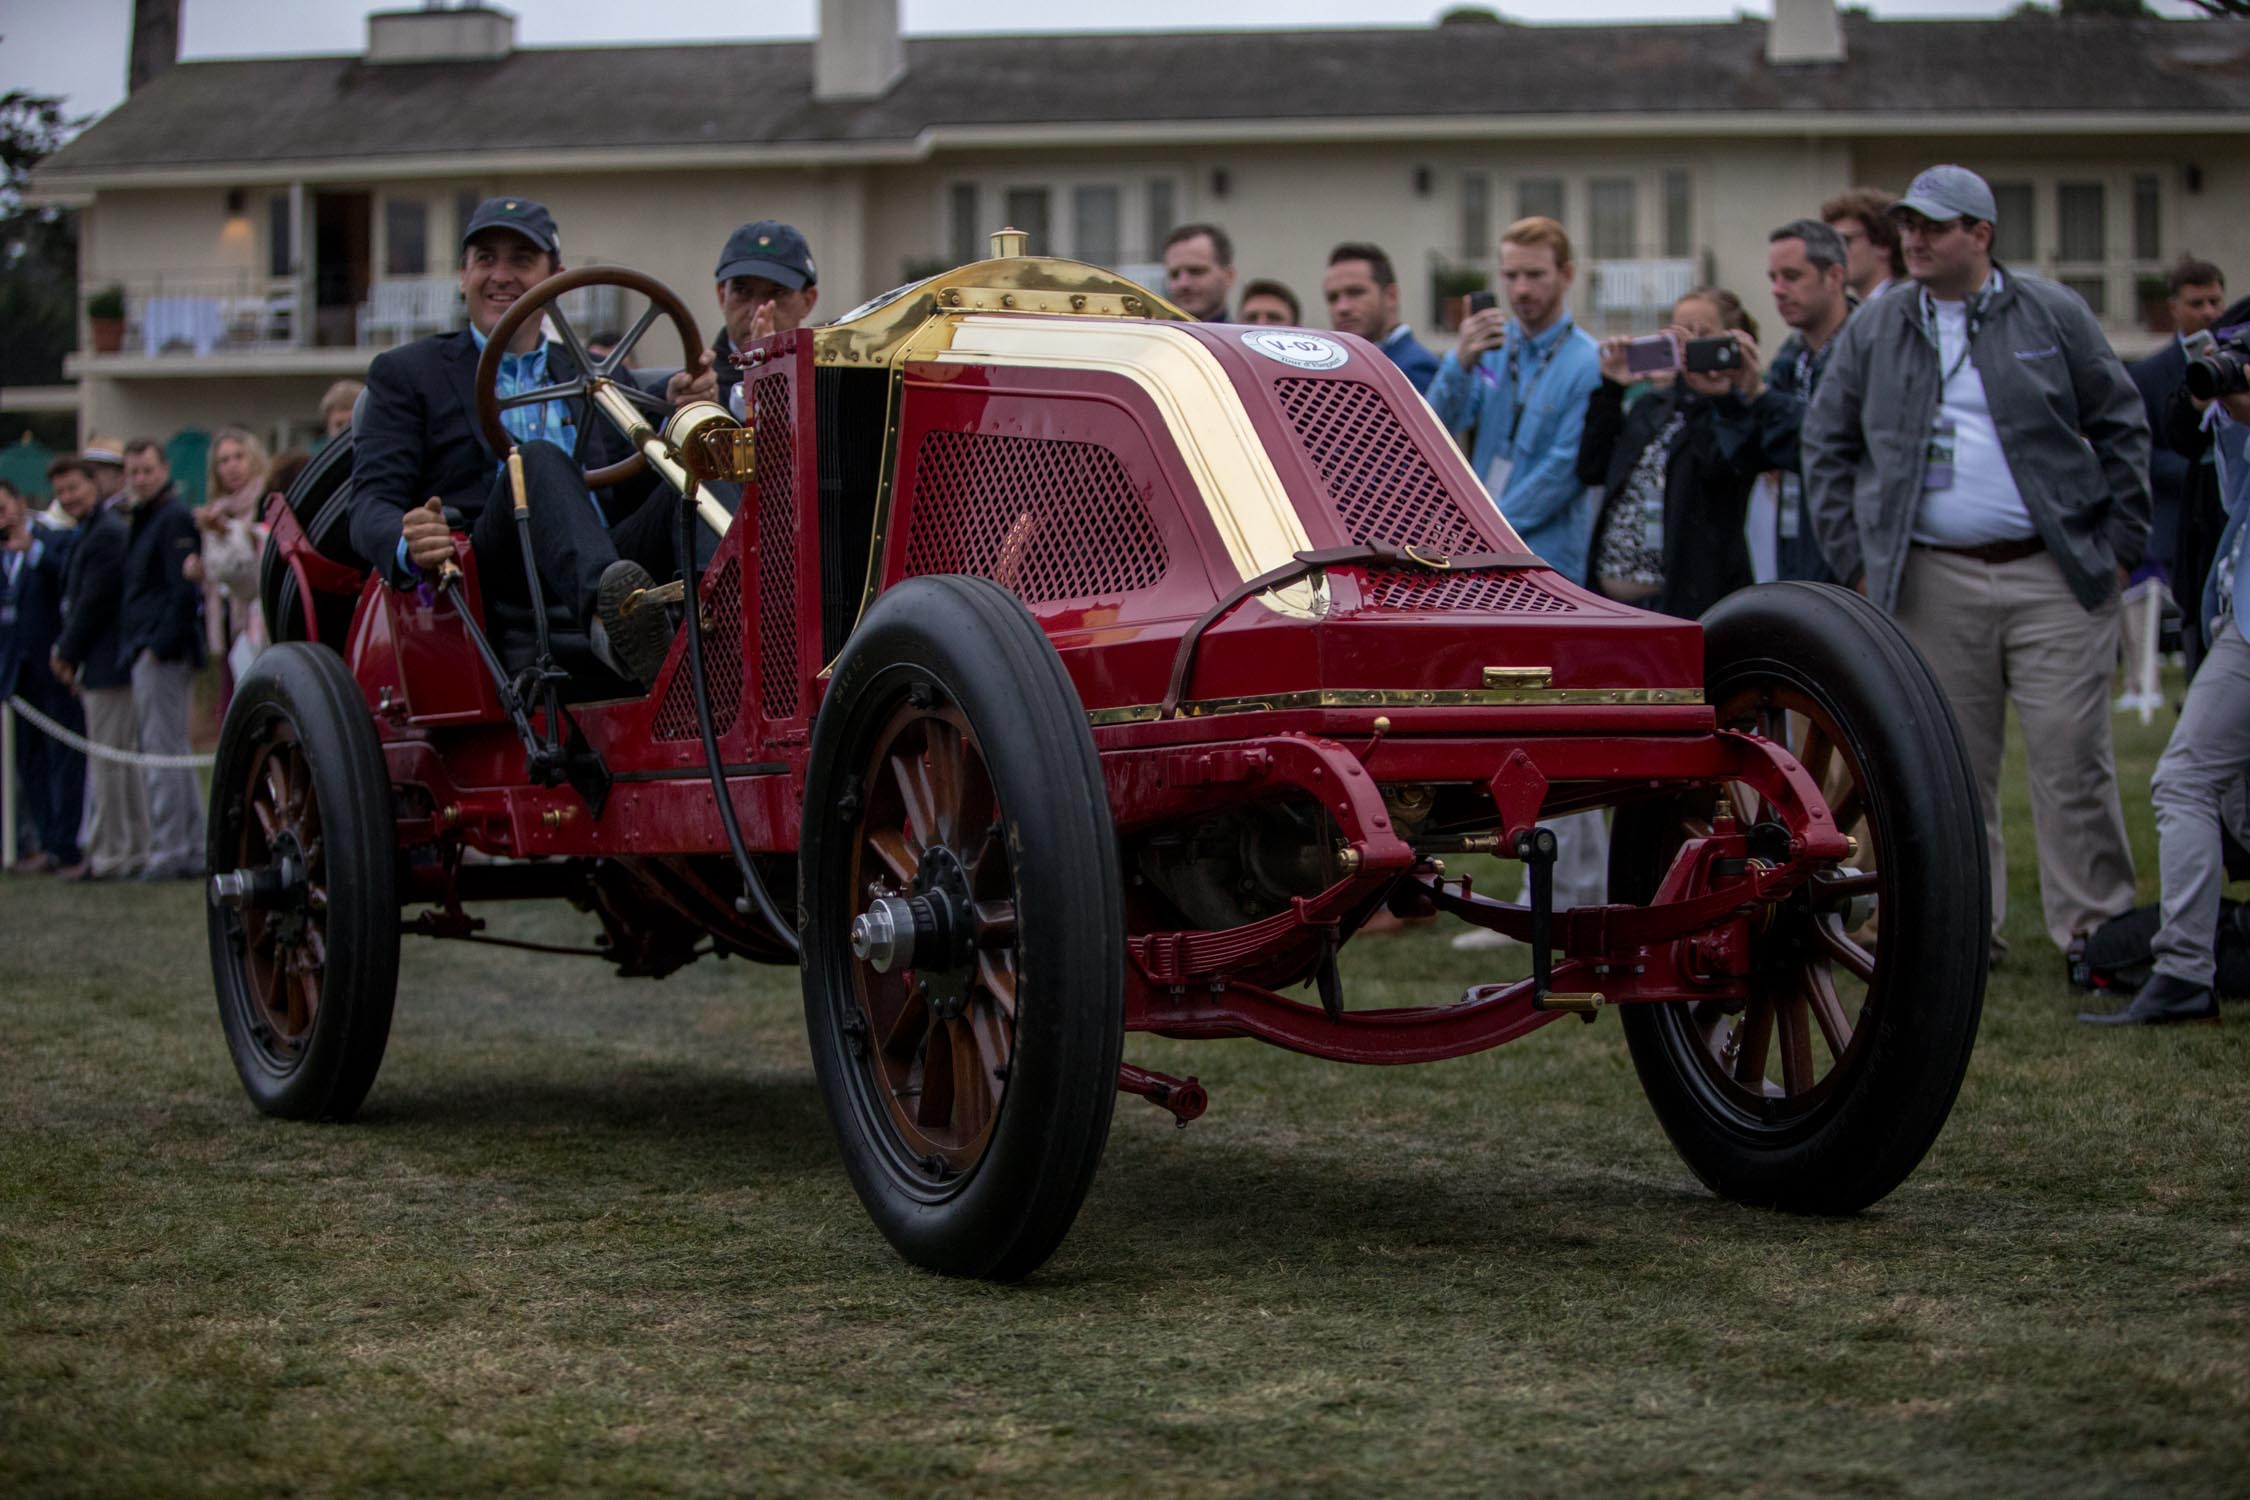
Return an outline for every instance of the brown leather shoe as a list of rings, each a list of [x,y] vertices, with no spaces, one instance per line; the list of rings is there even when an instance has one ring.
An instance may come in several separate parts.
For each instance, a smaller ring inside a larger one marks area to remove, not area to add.
[[[59,879],[70,881],[80,881],[85,879],[89,865],[83,860],[77,863],[55,869],[52,873]]]

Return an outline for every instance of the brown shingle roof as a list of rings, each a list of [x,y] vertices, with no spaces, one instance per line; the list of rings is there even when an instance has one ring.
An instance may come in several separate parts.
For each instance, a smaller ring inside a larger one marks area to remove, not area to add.
[[[356,56],[189,62],[170,69],[48,161],[46,173],[494,151],[909,142],[932,128],[1012,125],[1699,112],[2064,113],[2250,111],[2250,25],[2039,17],[1976,22],[1883,22],[1847,17],[1848,60],[1840,66],[1772,68],[1763,59],[1767,24],[1604,26],[1453,26],[1404,30],[1203,32],[909,38],[907,74],[885,98],[855,104],[812,99],[810,42],[520,50],[499,61],[369,65]]]

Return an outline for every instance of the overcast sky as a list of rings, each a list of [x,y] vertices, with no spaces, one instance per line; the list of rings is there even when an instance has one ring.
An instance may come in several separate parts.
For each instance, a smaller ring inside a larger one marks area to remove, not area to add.
[[[1132,0],[1123,6],[1075,0],[902,0],[902,20],[908,33],[1425,24],[1446,7],[1445,0]],[[99,113],[123,97],[131,0],[0,0],[0,91],[19,88],[65,95],[73,113]],[[615,0],[518,0],[519,40],[524,45],[604,44],[806,37],[813,31],[816,0],[663,0],[624,6]],[[359,52],[368,9],[414,8],[420,0],[183,0],[183,57]],[[1770,13],[1770,0],[1508,0],[1496,7],[1512,20],[1580,21],[1728,19],[1739,12]],[[1871,0],[1880,17],[1991,16],[2015,9],[2016,0]],[[2188,14],[2184,0],[2156,0],[2159,11]]]

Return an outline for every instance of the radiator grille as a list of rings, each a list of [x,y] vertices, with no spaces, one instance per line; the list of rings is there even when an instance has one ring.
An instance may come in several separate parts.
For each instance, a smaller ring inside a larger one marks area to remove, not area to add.
[[[1165,544],[1122,465],[1109,449],[1096,444],[995,434],[933,431],[923,437],[917,457],[912,528],[905,559],[906,574],[963,573],[991,579],[1031,604],[1068,599],[1109,597],[1151,587],[1165,575],[1169,560]]]
[[[1546,589],[1531,572],[1484,570],[1449,573],[1377,568],[1367,571],[1365,589],[1368,608],[1391,611],[1443,611],[1468,610],[1480,612],[1554,614],[1578,612],[1575,603]]]
[[[709,624],[704,634],[704,657],[715,734],[723,735],[733,728],[739,717],[743,693],[742,647],[744,618],[739,559],[732,556],[705,578],[699,593],[703,618]],[[681,667],[675,672],[654,722],[652,734],[657,741],[693,740],[701,736],[695,718],[692,682],[683,657]]]
[[[768,720],[792,719],[799,709],[797,523],[795,413],[789,374],[778,371],[755,380],[751,392],[758,469],[757,592],[760,624],[757,661],[760,705]]]
[[[1356,543],[1414,544],[1444,554],[1490,550],[1492,544],[1478,532],[1379,391],[1374,386],[1352,381],[1285,378],[1275,381],[1276,394],[1308,459],[1319,473],[1350,539]]]

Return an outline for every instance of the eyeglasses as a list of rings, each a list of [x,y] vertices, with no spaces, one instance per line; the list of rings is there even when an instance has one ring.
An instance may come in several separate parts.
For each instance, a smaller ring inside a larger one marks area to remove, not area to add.
[[[1931,220],[1912,213],[1902,213],[1896,217],[1902,233],[1913,233],[1927,239],[1942,238],[1958,230],[1965,229],[1971,221],[1960,217],[1942,220]]]

